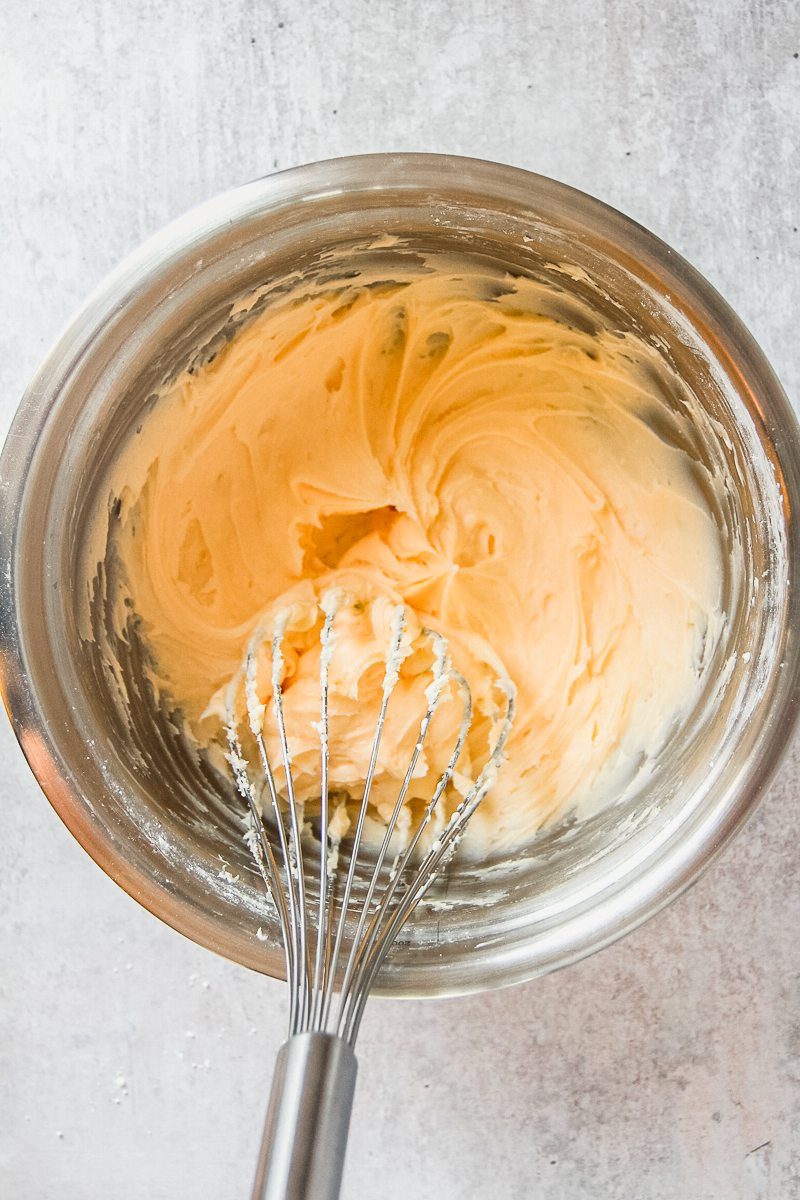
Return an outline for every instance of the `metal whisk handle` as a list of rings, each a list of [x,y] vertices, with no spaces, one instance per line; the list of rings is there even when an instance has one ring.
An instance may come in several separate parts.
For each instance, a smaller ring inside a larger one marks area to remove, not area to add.
[[[351,1046],[336,1035],[319,1032],[306,1032],[290,1037],[282,1046],[278,1054],[251,1200],[338,1200],[357,1071],[357,1061]]]

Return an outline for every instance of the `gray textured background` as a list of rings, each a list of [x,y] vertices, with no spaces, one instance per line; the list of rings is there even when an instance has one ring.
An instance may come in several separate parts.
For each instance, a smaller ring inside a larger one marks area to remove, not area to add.
[[[33,368],[74,306],[121,256],[172,216],[216,191],[284,166],[335,155],[382,149],[440,150],[494,158],[553,175],[615,204],[671,242],[712,280],[751,326],[793,397],[798,395],[800,36],[795,0],[689,2],[464,0],[457,7],[434,2],[109,0],[0,0],[0,417],[4,429]],[[361,1068],[344,1197],[581,1200],[786,1200],[800,1196],[800,879],[797,818],[798,746],[761,808],[725,858],[685,897],[630,938],[577,967],[513,991],[451,1002],[374,1002],[359,1046]],[[224,1200],[247,1196],[272,1060],[285,1025],[283,989],[196,948],[137,908],[80,852],[44,801],[3,722],[0,731],[2,945],[0,949],[0,1195],[11,1200]]]

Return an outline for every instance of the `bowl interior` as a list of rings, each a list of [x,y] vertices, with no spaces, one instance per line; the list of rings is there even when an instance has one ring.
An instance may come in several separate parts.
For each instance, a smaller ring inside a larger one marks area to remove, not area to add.
[[[641,230],[588,199],[518,172],[490,179],[482,170],[402,169],[396,162],[325,185],[318,167],[242,189],[199,210],[146,246],[91,300],[43,368],[18,421],[28,448],[13,521],[13,637],[21,652],[20,671],[5,670],[9,702],[26,752],[46,791],[82,843],[129,892],[186,934],[256,969],[282,974],[277,926],[242,838],[242,810],[231,781],[184,739],[180,714],[148,683],[146,648],[130,610],[117,601],[119,563],[106,559],[87,590],[83,552],[87,527],[114,455],[155,402],[159,388],[191,361],[210,356],[245,320],[237,303],[260,288],[262,306],[302,279],[336,281],[368,264],[396,276],[451,254],[475,256],[492,270],[544,278],[559,292],[565,320],[591,319],[654,344],[681,382],[666,371],[652,382],[664,399],[659,432],[725,483],[710,499],[728,555],[725,591],[726,628],[693,716],[678,729],[635,795],[585,821],[563,820],[510,858],[459,859],[414,915],[381,975],[379,987],[393,992],[448,992],[510,982],[569,961],[615,937],[666,901],[699,869],[745,814],[774,756],[768,743],[785,739],[787,679],[778,664],[787,662],[791,603],[787,483],[769,412],[774,381],[763,364],[764,385],[733,356],[725,337],[735,317],[709,309],[695,275]]]

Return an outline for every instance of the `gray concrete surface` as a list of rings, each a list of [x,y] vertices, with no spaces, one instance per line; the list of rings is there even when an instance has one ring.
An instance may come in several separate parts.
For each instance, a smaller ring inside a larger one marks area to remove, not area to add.
[[[332,155],[393,148],[451,151],[503,160],[556,176],[614,203],[673,243],[717,285],[751,326],[793,396],[799,395],[798,286],[800,279],[800,31],[795,0],[585,0],[464,0],[460,3],[262,0],[0,1],[0,410],[5,428],[28,376],[70,311],[121,255],[175,214],[220,189],[277,168]],[[360,1044],[361,1073],[344,1188],[345,1198],[500,1200],[789,1200],[800,1196],[800,880],[797,795],[800,749],[797,745],[762,807],[727,855],[689,894],[626,941],[563,973],[505,993],[447,1002],[374,1002]],[[13,1200],[224,1200],[247,1195],[272,1061],[285,1024],[283,989],[195,948],[135,906],[80,851],[43,800],[5,724],[0,727],[0,1019],[0,1196]]]

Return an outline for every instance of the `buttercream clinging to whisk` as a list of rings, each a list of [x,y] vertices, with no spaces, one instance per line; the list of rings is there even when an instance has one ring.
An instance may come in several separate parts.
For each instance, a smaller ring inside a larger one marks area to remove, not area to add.
[[[721,628],[722,550],[708,500],[714,482],[664,430],[672,420],[658,386],[670,374],[656,352],[636,339],[567,318],[559,294],[544,283],[499,278],[477,267],[450,265],[388,282],[378,276],[296,290],[259,310],[215,357],[169,386],[120,455],[109,480],[110,495],[119,500],[112,538],[160,680],[202,743],[218,737],[222,696],[254,628],[272,612],[291,609],[282,681],[295,764],[309,756],[309,788],[318,775],[319,598],[333,587],[346,596],[331,660],[331,783],[346,792],[363,777],[380,689],[391,613],[398,605],[447,638],[454,662],[472,686],[476,717],[454,789],[464,789],[480,763],[498,712],[494,680],[507,672],[517,686],[517,713],[499,780],[471,822],[468,839],[499,846],[522,841],[548,820],[574,808],[593,810],[623,794],[694,705]],[[413,656],[381,748],[375,799],[380,811],[408,763],[421,712]],[[432,775],[452,731],[443,729],[439,747],[434,727],[421,774]],[[102,544],[108,522],[103,512],[92,545]]]

